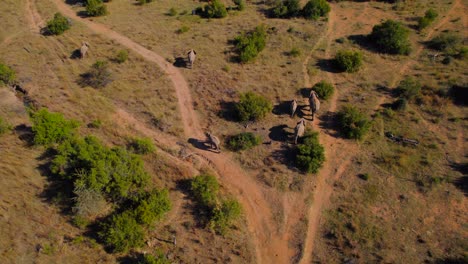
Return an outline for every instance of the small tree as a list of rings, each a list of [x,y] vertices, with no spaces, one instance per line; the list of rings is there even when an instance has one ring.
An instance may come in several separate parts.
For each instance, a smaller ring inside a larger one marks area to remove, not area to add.
[[[262,26],[257,26],[254,31],[246,33],[242,33],[241,35],[236,37],[234,41],[236,49],[239,54],[239,58],[240,62],[245,63],[249,62],[254,60],[261,51],[265,48],[266,44],[266,40],[267,34],[265,28]]]
[[[121,214],[114,215],[108,223],[104,224],[101,232],[99,233],[106,245],[110,247],[113,251],[118,252],[126,252],[133,248],[143,246],[144,244],[144,233],[142,228],[137,222],[131,212],[127,211]]]
[[[317,173],[320,168],[325,160],[324,150],[323,146],[319,143],[318,138],[318,133],[316,132],[307,131],[303,138],[303,143],[299,144],[297,148],[295,159],[297,167],[305,172],[312,173]]]
[[[411,100],[420,95],[421,87],[421,86],[420,82],[412,77],[406,77],[405,79],[401,81],[397,89],[398,95],[408,100]]]
[[[108,68],[108,65],[106,61],[102,61],[98,60],[92,65],[91,70],[81,76],[80,85],[85,86],[90,86],[94,88],[102,88],[106,86],[113,81],[112,76],[112,74]]]
[[[365,134],[366,134],[370,127],[370,122],[356,107],[352,106],[344,106],[338,114],[339,125],[343,133],[347,138],[354,139],[362,139]]]
[[[54,18],[51,20],[47,22],[47,26],[46,28],[48,33],[55,35],[59,35],[63,34],[66,30],[70,29],[70,24],[67,18],[65,17],[60,13],[55,13]]]
[[[2,63],[0,63],[0,85],[8,84],[12,84],[15,81],[16,77],[15,71],[8,66]]]
[[[376,45],[379,49],[386,53],[408,55],[411,50],[411,45],[409,41],[409,31],[402,23],[391,20],[387,20],[381,24],[374,26],[372,32],[369,37]]]
[[[326,16],[330,11],[331,10],[330,6],[326,0],[309,0],[302,10],[302,15],[307,19],[316,20],[320,17]]]
[[[128,57],[128,51],[126,50],[120,50],[117,54],[115,60],[116,61],[119,63],[123,63],[127,61]]]
[[[197,175],[192,181],[191,184],[191,189],[194,196],[197,201],[203,206],[209,207],[213,207],[216,203],[217,199],[217,195],[219,188],[219,184],[215,177],[211,175],[207,174]]]
[[[102,16],[107,14],[107,8],[103,2],[102,0],[87,0],[86,10],[88,16],[94,16],[94,17],[98,16]]]
[[[333,94],[334,93],[334,89],[333,85],[325,81],[321,81],[321,82],[315,84],[312,88],[317,94],[320,99],[326,100],[330,98]]]
[[[272,111],[273,107],[270,101],[263,97],[252,92],[248,92],[240,95],[240,101],[236,105],[237,114],[240,121],[252,121],[259,120],[266,116],[267,113]]]
[[[74,120],[69,120],[65,119],[63,115],[59,113],[53,113],[44,108],[43,108],[32,114],[31,118],[33,123],[32,130],[34,134],[34,143],[38,145],[43,145],[47,146],[55,143],[59,143],[64,141],[74,136],[79,123]]]
[[[230,137],[227,142],[228,147],[232,150],[234,151],[245,150],[252,148],[260,144],[260,137],[254,135],[253,133],[249,132],[245,132]]]
[[[346,50],[341,50],[336,54],[335,58],[335,62],[338,68],[349,73],[353,73],[358,71],[361,68],[362,64],[362,55],[363,54],[358,51]]]

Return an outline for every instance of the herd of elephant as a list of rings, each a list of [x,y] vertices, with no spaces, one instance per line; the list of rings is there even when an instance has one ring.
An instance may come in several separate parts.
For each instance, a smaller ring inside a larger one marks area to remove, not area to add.
[[[309,105],[313,121],[315,113],[319,110],[320,106],[320,102],[317,94],[313,89],[309,96]],[[302,117],[297,124],[294,130],[295,131],[294,136],[294,143],[297,144],[298,138],[303,136],[305,132],[305,121]],[[220,150],[220,142],[219,138],[214,135],[210,133],[206,133],[207,139],[207,143],[209,144],[210,148],[215,150],[219,152]],[[187,59],[190,67],[192,70],[196,57],[196,51],[191,48],[187,54]],[[83,58],[85,57],[88,51],[90,46],[88,42],[83,42],[80,48],[80,57]],[[291,117],[293,117],[296,112],[298,105],[295,99],[290,104]]]

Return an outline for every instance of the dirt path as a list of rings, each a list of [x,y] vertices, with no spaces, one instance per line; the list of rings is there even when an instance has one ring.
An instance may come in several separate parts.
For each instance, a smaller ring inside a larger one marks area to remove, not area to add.
[[[253,242],[255,246],[257,263],[288,263],[287,258],[281,254],[275,254],[278,252],[282,252],[283,248],[282,244],[273,239],[274,233],[270,207],[264,197],[264,189],[257,184],[250,176],[240,169],[240,165],[233,163],[229,154],[219,154],[203,151],[196,149],[197,154],[209,160],[222,179],[223,184],[227,185],[228,188],[235,192],[240,201],[243,205],[248,224],[248,228],[253,237]],[[94,32],[101,34],[113,40],[144,57],[147,60],[156,63],[170,78],[173,84],[178,98],[179,110],[181,114],[185,136],[200,139],[204,138],[203,131],[193,108],[193,102],[188,84],[178,69],[169,63],[161,56],[147,49],[141,45],[122,35],[110,29],[105,26],[77,16],[75,12],[61,0],[52,0],[64,15],[81,22]],[[118,114],[128,124],[134,125],[138,130],[149,134],[153,134],[152,130],[146,127],[146,125],[129,114],[125,114],[123,109],[119,109]],[[159,134],[153,136],[160,142],[169,146],[174,145],[176,141],[165,135]]]

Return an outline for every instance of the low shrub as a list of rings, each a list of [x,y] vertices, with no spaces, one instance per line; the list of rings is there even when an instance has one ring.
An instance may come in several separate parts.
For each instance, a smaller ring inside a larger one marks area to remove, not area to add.
[[[33,124],[32,126],[32,130],[34,134],[34,144],[39,145],[43,145],[48,146],[56,143],[60,143],[74,136],[79,125],[77,121],[73,120],[69,120],[65,119],[63,115],[59,113],[53,113],[44,108],[32,113],[31,118]]]
[[[267,34],[265,28],[262,26],[257,26],[253,32],[243,33],[239,36],[234,39],[235,47],[239,54],[239,58],[240,62],[245,63],[249,62],[254,60],[261,51],[265,48],[266,44],[266,40]]]
[[[359,111],[356,107],[352,106],[344,106],[340,112],[339,110],[338,117],[339,125],[345,137],[352,139],[362,139],[368,131],[370,127],[370,121],[365,117],[363,113]]]
[[[219,188],[219,184],[217,180],[214,176],[207,174],[197,175],[192,181],[191,184],[191,190],[194,196],[195,200],[203,206],[208,207],[214,207],[217,201],[217,196]]]
[[[271,16],[277,18],[289,18],[298,16],[301,12],[299,0],[278,0],[275,5],[271,11]]]
[[[66,17],[65,17],[60,13],[55,13],[54,18],[51,20],[47,22],[47,26],[46,27],[47,33],[54,35],[60,35],[62,34],[71,27],[70,23]]]
[[[120,50],[117,54],[115,60],[115,61],[119,63],[123,63],[127,61],[128,57],[128,51],[126,50]]]
[[[161,220],[165,213],[169,212],[171,208],[171,202],[169,198],[169,193],[167,189],[160,190],[154,190],[150,192],[145,192],[139,195],[140,196],[136,199],[138,204],[134,211],[135,218],[140,224],[151,225],[156,221]]]
[[[452,32],[445,32],[435,37],[428,43],[428,47],[432,49],[445,52],[449,54],[456,54],[458,50],[462,49],[461,48],[461,44],[463,43],[463,39],[458,35]]]
[[[228,148],[234,151],[246,150],[254,147],[255,146],[259,145],[261,141],[260,137],[254,135],[253,133],[249,132],[245,132],[229,137],[227,141]]]
[[[136,247],[140,247],[144,245],[144,234],[143,229],[138,223],[131,212],[127,211],[121,214],[117,214],[111,217],[110,221],[102,226],[102,230],[99,234],[101,238],[105,243],[109,247],[115,252],[126,252]]]
[[[177,10],[173,7],[171,8],[170,8],[167,14],[170,16],[176,16],[178,14]]]
[[[232,224],[236,220],[240,217],[242,211],[242,207],[238,201],[233,199],[229,199],[222,202],[219,207],[214,208],[211,220],[210,221],[210,225],[211,229],[220,234],[225,235]]]
[[[151,139],[149,138],[136,138],[132,139],[129,145],[129,149],[134,153],[139,154],[147,154],[152,153],[155,151],[155,147]]]
[[[189,27],[185,25],[183,26],[177,30],[177,33],[180,34],[187,32],[190,30],[190,27]]]
[[[113,80],[112,74],[108,68],[108,65],[106,61],[102,61],[98,60],[92,65],[91,70],[86,73],[82,75],[81,74],[81,79],[78,83],[82,86],[90,86],[97,89],[98,88],[102,88],[106,86],[112,82]]]
[[[210,4],[205,5],[203,9],[199,11],[201,11],[201,16],[207,18],[223,18],[227,16],[227,10],[224,4],[219,0],[214,0],[209,3]]]
[[[252,92],[248,92],[240,95],[240,101],[236,105],[236,109],[239,121],[252,121],[259,120],[266,116],[267,113],[272,111],[273,107],[270,101],[263,97]]]
[[[171,264],[172,262],[166,258],[164,254],[161,252],[156,252],[156,255],[150,254],[145,254],[140,257],[142,258],[138,260],[137,264]]]
[[[334,87],[332,84],[325,81],[322,81],[317,83],[311,88],[318,94],[319,99],[327,100],[333,95],[334,91]]]
[[[292,48],[288,53],[289,56],[296,57],[300,56],[301,54],[300,50],[296,48]]]
[[[406,77],[405,79],[401,81],[397,89],[397,92],[399,96],[408,100],[412,100],[419,96],[421,91],[421,85],[419,81],[412,77]]]
[[[316,132],[307,131],[303,138],[303,142],[297,145],[297,149],[295,158],[296,166],[305,172],[310,173],[317,173],[322,166],[325,160],[324,148],[319,142],[318,137],[318,133]]]
[[[155,0],[138,0],[139,4],[142,5],[153,2]]]
[[[107,14],[107,8],[103,2],[102,0],[87,0],[86,9],[87,15],[92,17],[103,16]]]
[[[394,110],[401,111],[405,111],[407,108],[408,103],[407,99],[403,98],[399,98],[393,103],[392,107]]]
[[[358,71],[362,66],[362,53],[358,51],[346,50],[341,50],[336,54],[335,59],[335,63],[340,70],[345,71],[349,73],[353,73]]]
[[[5,121],[1,116],[0,119],[0,135],[4,134],[12,130],[12,126]]]
[[[418,20],[418,29],[421,30],[427,27],[428,26],[437,18],[438,14],[435,10],[431,8],[425,12],[425,15]]]
[[[99,215],[104,211],[107,206],[107,202],[100,192],[93,189],[89,189],[83,186],[77,186],[74,191],[75,197],[73,198],[74,202],[74,206],[73,206],[72,210],[74,214],[77,219],[84,219],[86,220],[95,217]]]
[[[234,3],[239,11],[243,11],[245,9],[246,5],[246,4],[245,0],[233,0]]]
[[[411,45],[409,41],[409,30],[401,22],[397,22],[392,20],[388,20],[378,25],[374,25],[372,32],[369,36],[370,40],[374,42],[377,47],[382,51],[386,53],[395,54],[408,55],[411,51]]]
[[[309,0],[302,10],[302,15],[307,19],[316,20],[321,17],[325,16],[329,13],[331,9],[330,6],[326,0]]]
[[[2,63],[0,63],[0,85],[5,85],[11,84],[15,81],[16,77],[16,75],[15,71],[8,66]]]

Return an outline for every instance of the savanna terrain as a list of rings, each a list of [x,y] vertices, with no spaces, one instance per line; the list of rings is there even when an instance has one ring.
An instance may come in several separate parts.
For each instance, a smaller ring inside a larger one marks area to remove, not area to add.
[[[0,263],[468,263],[467,155],[466,150],[468,61],[466,0],[325,1],[221,0],[217,1],[149,0],[3,0],[0,6],[0,222]],[[311,115],[310,91],[317,91],[321,107]],[[193,48],[197,58],[191,63],[186,54]],[[299,121],[304,120],[305,134],[298,133]],[[297,107],[291,115],[291,100],[297,101]],[[212,143],[207,132],[218,137]]]

